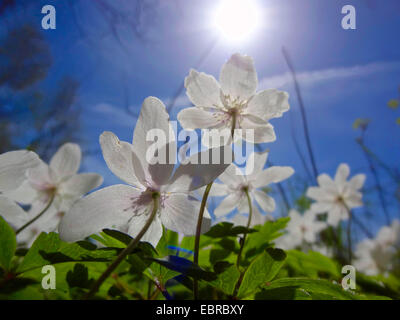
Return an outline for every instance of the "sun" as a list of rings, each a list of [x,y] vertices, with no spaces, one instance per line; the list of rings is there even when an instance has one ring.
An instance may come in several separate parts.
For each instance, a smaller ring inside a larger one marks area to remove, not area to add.
[[[243,41],[252,36],[259,26],[260,22],[260,9],[253,0],[222,0],[215,10],[214,17],[214,25],[219,31],[223,37],[230,41],[237,42]]]

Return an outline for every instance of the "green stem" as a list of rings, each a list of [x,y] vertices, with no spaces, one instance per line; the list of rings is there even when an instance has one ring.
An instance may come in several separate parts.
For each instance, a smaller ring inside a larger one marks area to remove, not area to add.
[[[241,239],[240,243],[240,247],[237,259],[236,265],[239,270],[241,260],[242,252],[243,251],[246,239],[247,233],[245,233]],[[247,225],[247,229],[249,229],[251,224],[252,214],[252,205],[250,196],[247,188],[244,188],[244,191],[246,195],[248,201],[249,211],[249,215]]]
[[[194,264],[198,264],[199,254],[200,239],[202,223],[203,221],[203,217],[207,201],[213,182],[210,182],[206,187],[202,200],[198,217],[196,232],[195,238],[194,257]],[[197,279],[193,279],[193,285],[194,299],[198,301],[198,281]]]
[[[131,242],[117,257],[113,262],[104,272],[91,288],[89,292],[85,295],[83,299],[87,300],[91,298],[96,294],[100,287],[103,283],[111,274],[125,258],[129,255],[138,244],[142,238],[149,228],[155,217],[157,213],[158,209],[158,205],[159,193],[153,193],[153,209],[151,214],[149,218],[144,226],[138,234]]]
[[[198,218],[195,238],[194,257],[193,262],[198,265],[199,253],[200,240],[201,230],[203,219],[203,217],[207,201],[211,188],[213,184],[213,181],[207,185],[204,193],[203,196],[200,208]],[[193,286],[194,300],[198,300],[199,296],[198,295],[198,281],[197,279],[193,279]],[[236,113],[233,113],[232,115],[231,134],[232,142],[233,144],[235,126],[236,124]]]
[[[49,209],[53,202],[55,197],[55,193],[51,195],[51,197],[46,206],[38,215],[29,221],[21,227],[15,232],[17,236],[20,233],[37,220]]]

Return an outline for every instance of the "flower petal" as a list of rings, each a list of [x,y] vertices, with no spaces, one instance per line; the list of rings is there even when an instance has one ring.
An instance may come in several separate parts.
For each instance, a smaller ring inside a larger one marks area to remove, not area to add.
[[[237,167],[233,162],[231,165],[227,167],[225,171],[218,177],[222,182],[230,188],[232,189],[236,189],[238,187],[242,184],[246,182],[244,175],[237,173],[242,173],[241,169]]]
[[[306,194],[307,196],[308,197],[314,200],[319,201],[334,201],[336,197],[336,195],[332,193],[321,187],[309,187]]]
[[[274,127],[269,123],[260,121],[253,116],[243,115],[240,122],[240,128],[247,130],[252,130],[253,135],[249,135],[244,132],[243,137],[247,142],[254,143],[265,143],[272,142],[276,140],[276,136],[274,131]]]
[[[236,53],[224,64],[221,70],[220,77],[220,83],[222,90],[225,95],[228,95],[232,98],[238,98],[243,101],[251,97],[255,92],[258,84],[257,75],[254,65],[253,59],[251,57],[243,55]]]
[[[16,228],[20,226],[25,222],[28,220],[28,216],[26,212],[18,205],[15,202],[8,198],[4,196],[0,195],[0,216],[1,216],[11,225]]]
[[[288,101],[289,96],[287,92],[280,91],[275,89],[269,89],[256,93],[258,94],[254,95],[248,103],[247,107],[245,110],[246,113],[253,115],[265,120],[268,120],[272,118],[277,118],[282,116],[284,112],[288,111],[290,107]]]
[[[187,164],[181,164],[177,169],[171,179],[167,188],[168,192],[185,192],[192,191],[210,183],[223,173],[232,161],[232,149],[228,146],[224,146],[224,147],[209,149],[191,156]]]
[[[234,210],[238,205],[240,202],[241,198],[241,194],[237,192],[230,194],[222,200],[218,207],[214,210],[214,212],[215,216],[219,217],[223,215],[227,214]]]
[[[81,174],[73,175],[71,178],[60,184],[59,189],[60,193],[64,195],[71,195],[75,196],[80,197],[84,195],[90,191],[98,187],[103,183],[103,179],[100,175],[93,173],[85,173]]]
[[[14,201],[24,205],[26,205],[30,204],[39,196],[37,190],[33,188],[32,187],[29,181],[25,180],[17,189],[11,191],[5,192],[3,194]]]
[[[272,212],[274,211],[276,206],[275,203],[274,199],[264,192],[259,190],[254,190],[253,192],[255,199],[260,206],[263,211],[268,212]]]
[[[115,185],[97,191],[78,201],[74,204],[70,211],[66,213],[61,222],[59,228],[60,238],[65,241],[74,241],[81,240],[91,235],[99,232],[105,228],[119,228],[125,224],[130,219],[132,215],[129,210],[132,205],[132,199],[140,196],[141,192],[134,188],[126,185]]]
[[[105,131],[101,134],[99,139],[104,159],[109,169],[118,177],[125,182],[134,186],[140,187],[141,185],[138,180],[135,174],[132,159],[133,148],[131,144],[119,140],[117,136],[114,133]]]
[[[220,87],[217,81],[213,76],[191,69],[188,76],[185,79],[184,85],[186,89],[186,93],[190,100],[195,106],[212,107],[222,107],[220,97]]]
[[[246,165],[245,173],[249,180],[256,177],[263,169],[267,161],[268,156],[269,152],[265,151],[266,152],[253,152],[249,157],[247,160]]]
[[[341,190],[343,190],[344,186],[346,183],[346,181],[350,173],[350,169],[348,165],[344,163],[342,163],[338,168],[334,178],[334,181],[336,184],[340,189]]]
[[[273,166],[261,172],[253,183],[253,188],[258,188],[266,186],[272,183],[277,183],[282,181],[288,178],[294,174],[294,172],[293,168],[286,166]]]
[[[23,150],[16,151],[12,151],[0,154],[0,192],[9,191],[15,189],[21,185],[26,178],[25,174],[27,169],[35,167],[41,163],[41,161],[37,154],[31,151]]]
[[[144,235],[141,240],[142,241],[148,242],[154,247],[156,247],[158,243],[162,236],[163,232],[161,221],[157,215],[156,215],[149,228]],[[143,215],[133,217],[129,224],[128,234],[133,237],[136,237],[137,235],[142,229],[148,220],[150,215],[141,214]]]
[[[169,121],[169,116],[163,103],[157,98],[153,97],[149,97],[144,100],[139,117],[136,124],[133,137],[133,145],[134,151],[144,171],[147,180],[151,180],[151,176],[149,172],[149,166],[159,148],[153,149],[153,144],[160,147],[169,144],[169,148],[174,151],[174,155],[176,155],[176,143],[174,131]],[[153,141],[150,137],[157,138],[157,142]],[[135,168],[136,175],[138,176],[137,168]],[[134,158],[134,167],[136,164]]]
[[[224,117],[224,113],[217,110],[213,111],[206,110],[196,107],[190,107],[182,110],[178,113],[177,118],[181,125],[185,130],[193,130],[198,128],[202,129],[219,127],[223,121]]]
[[[197,221],[197,217],[200,207],[201,203],[196,199],[185,194],[179,194],[172,194],[166,197],[162,210],[161,215],[161,220],[166,228],[176,232],[182,233],[186,235],[194,235],[196,232]]]
[[[78,144],[71,143],[67,143],[62,146],[57,151],[52,158],[49,165],[52,171],[55,173],[58,180],[59,181],[64,178],[77,173],[80,166],[81,158],[81,150]]]
[[[349,184],[350,187],[355,189],[358,190],[362,188],[364,184],[366,179],[366,175],[364,174],[360,174],[356,175],[350,179]]]
[[[325,189],[325,190],[334,194],[337,194],[337,187],[335,183],[331,178],[331,177],[326,174],[320,174],[317,178],[318,183],[321,188]]]

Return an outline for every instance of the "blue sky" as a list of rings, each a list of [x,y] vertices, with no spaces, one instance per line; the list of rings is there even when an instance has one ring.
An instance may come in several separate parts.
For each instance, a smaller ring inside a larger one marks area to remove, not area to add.
[[[270,159],[276,164],[293,166],[300,177],[306,176],[296,153],[290,131],[292,120],[302,149],[306,155],[305,143],[297,100],[281,50],[283,45],[288,50],[297,72],[307,112],[312,143],[319,171],[333,175],[341,161],[348,163],[353,173],[367,172],[367,185],[374,184],[365,159],[355,141],[359,133],[352,129],[352,124],[357,117],[372,119],[365,141],[386,163],[399,169],[400,149],[400,127],[395,124],[395,118],[400,116],[400,110],[392,110],[387,107],[388,100],[397,97],[400,83],[400,43],[398,39],[400,4],[397,0],[376,1],[372,0],[344,1],[292,0],[258,1],[258,5],[264,16],[262,28],[252,37],[241,43],[230,43],[221,38],[203,63],[200,70],[218,77],[221,66],[233,53],[238,52],[252,56],[256,64],[261,90],[272,86],[289,92],[291,109],[283,118],[272,120],[277,136],[277,141],[267,146],[271,151]],[[138,40],[128,29],[120,28],[122,46],[113,37],[104,19],[88,0],[70,1],[43,1],[28,1],[24,11],[8,15],[9,23],[16,24],[28,19],[40,27],[41,6],[52,3],[57,9],[57,30],[42,31],[50,43],[54,61],[50,74],[42,85],[50,90],[63,75],[70,74],[82,82],[79,94],[82,134],[85,141],[83,148],[98,151],[84,159],[84,169],[101,173],[105,178],[105,184],[117,183],[118,179],[109,172],[99,152],[98,136],[105,130],[112,131],[122,139],[130,141],[136,120],[124,111],[125,92],[129,94],[131,109],[138,111],[144,98],[151,95],[168,102],[192,67],[217,35],[217,31],[211,25],[211,17],[217,1],[160,1],[155,13],[147,17],[146,41]],[[357,30],[343,30],[341,26],[341,7],[351,3],[357,11]],[[383,223],[381,208],[375,203],[370,206],[375,215],[368,223],[374,230]],[[178,110],[189,105],[183,94],[170,117],[175,120]],[[393,203],[391,217],[399,217],[399,207]],[[129,13],[129,1],[119,1],[122,9]],[[393,187],[389,179],[381,173],[383,184]],[[0,37],[5,30],[0,20]],[[80,25],[79,29],[72,19],[77,19]]]

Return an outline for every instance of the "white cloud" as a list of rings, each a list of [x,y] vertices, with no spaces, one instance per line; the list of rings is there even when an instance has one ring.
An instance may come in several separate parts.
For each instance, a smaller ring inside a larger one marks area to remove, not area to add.
[[[400,62],[397,61],[393,62],[376,62],[364,65],[359,65],[348,67],[343,67],[323,69],[314,71],[309,71],[299,72],[296,74],[299,84],[311,86],[322,82],[357,77],[363,77],[378,73],[391,71],[400,69]],[[276,76],[261,78],[259,85],[259,89],[274,88],[280,88],[292,83],[292,78],[289,72]]]

